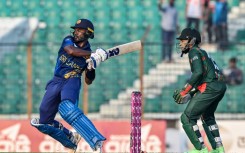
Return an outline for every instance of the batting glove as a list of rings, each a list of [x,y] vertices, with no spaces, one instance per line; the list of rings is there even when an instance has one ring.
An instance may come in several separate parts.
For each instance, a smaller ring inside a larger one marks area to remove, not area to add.
[[[97,47],[96,52],[101,58],[101,60],[102,62],[108,59],[108,52],[102,48],[98,48]]]
[[[95,69],[96,69],[99,64],[100,66],[101,60],[102,62],[101,56],[96,53],[92,53],[89,59],[86,60],[87,65],[88,63],[87,68],[88,70]]]

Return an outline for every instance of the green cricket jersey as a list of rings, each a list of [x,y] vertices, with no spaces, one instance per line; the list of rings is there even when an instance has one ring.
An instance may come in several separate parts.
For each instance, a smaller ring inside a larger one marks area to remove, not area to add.
[[[192,75],[189,81],[188,82],[192,87],[196,87],[204,83],[207,83],[212,82],[215,80],[219,80],[219,79],[221,75],[219,68],[215,62],[209,55],[207,52],[201,49],[196,46],[195,46],[191,49],[190,50],[188,56],[189,57],[189,61],[191,68]]]

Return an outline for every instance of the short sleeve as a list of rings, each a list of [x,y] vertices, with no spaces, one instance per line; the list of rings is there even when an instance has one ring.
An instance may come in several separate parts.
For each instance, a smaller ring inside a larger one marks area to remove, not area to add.
[[[64,38],[64,39],[62,43],[62,46],[63,48],[67,46],[73,46],[74,43],[73,42],[71,37],[68,37]]]

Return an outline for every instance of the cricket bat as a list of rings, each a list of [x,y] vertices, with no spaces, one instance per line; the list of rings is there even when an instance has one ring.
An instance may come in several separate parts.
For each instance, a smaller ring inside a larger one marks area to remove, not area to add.
[[[106,50],[109,54],[108,59],[114,57],[122,55],[128,53],[139,50],[142,48],[142,44],[140,40],[135,41],[131,42],[116,46]]]

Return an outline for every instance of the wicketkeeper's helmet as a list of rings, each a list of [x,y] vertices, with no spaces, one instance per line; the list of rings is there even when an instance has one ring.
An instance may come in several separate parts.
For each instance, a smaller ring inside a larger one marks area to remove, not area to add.
[[[189,44],[190,46],[190,44],[193,45],[201,43],[201,36],[199,32],[200,31],[195,30],[197,29],[191,28],[187,28],[183,29],[179,37],[178,37],[175,39],[182,40],[188,40],[188,42],[186,46],[182,49],[182,53],[181,56],[182,58],[183,54],[185,54],[189,52],[190,48]]]
[[[195,39],[195,44],[197,44],[201,43],[201,36],[199,32],[200,31],[195,30],[197,29],[191,28],[186,28],[184,29],[183,29],[179,37],[178,37],[175,39],[182,40],[187,40],[191,41],[194,37]]]

